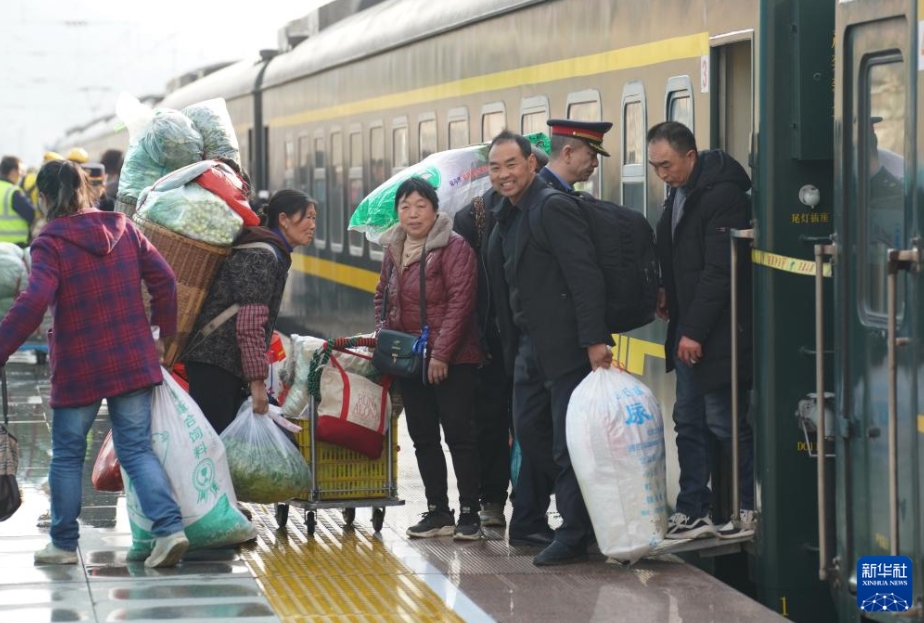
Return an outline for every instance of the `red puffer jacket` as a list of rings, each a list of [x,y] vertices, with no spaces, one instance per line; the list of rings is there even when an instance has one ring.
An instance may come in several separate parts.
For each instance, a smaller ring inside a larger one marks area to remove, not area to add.
[[[430,330],[429,344],[431,357],[450,364],[480,363],[481,359],[476,322],[474,313],[477,288],[476,258],[468,243],[452,230],[452,220],[446,213],[440,213],[427,238],[426,246],[427,254],[425,281],[426,315]],[[420,261],[416,261],[402,270],[401,262],[406,234],[398,224],[383,234],[381,242],[387,249],[374,299],[377,329],[384,328],[420,335],[421,331],[420,314]],[[386,318],[382,319],[383,294],[387,291]]]

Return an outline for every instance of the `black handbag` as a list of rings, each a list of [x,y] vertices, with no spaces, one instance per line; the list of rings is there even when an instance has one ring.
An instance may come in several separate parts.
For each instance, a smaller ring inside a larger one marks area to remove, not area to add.
[[[402,378],[411,378],[419,374],[423,382],[427,383],[427,343],[429,335],[429,327],[426,320],[425,287],[425,276],[427,251],[424,245],[420,263],[420,310],[422,333],[418,335],[387,329],[380,329],[376,337],[376,346],[372,359],[372,364],[380,373]],[[388,296],[387,288],[394,270],[394,262],[392,262],[389,277],[383,294],[381,319],[385,321]]]
[[[18,468],[19,456],[18,439],[8,431],[8,412],[9,406],[7,398],[7,388],[5,368],[0,366],[0,375],[2,383],[2,403],[4,418],[4,423],[0,427],[0,522],[8,519],[18,510],[22,503],[21,494],[16,478]]]

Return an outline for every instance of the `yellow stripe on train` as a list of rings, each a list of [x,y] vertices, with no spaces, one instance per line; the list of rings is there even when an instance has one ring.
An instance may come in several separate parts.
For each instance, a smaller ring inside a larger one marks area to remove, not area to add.
[[[604,52],[458,80],[398,93],[345,103],[268,120],[270,127],[284,127],[335,118],[354,116],[359,114],[432,102],[437,100],[458,98],[500,90],[616,71],[643,67],[676,60],[700,57],[709,53],[709,33],[701,32],[695,34],[670,38],[644,44],[615,49]]]

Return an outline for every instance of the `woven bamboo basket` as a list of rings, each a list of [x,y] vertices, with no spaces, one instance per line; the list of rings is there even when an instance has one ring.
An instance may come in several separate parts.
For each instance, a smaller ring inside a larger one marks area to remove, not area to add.
[[[137,199],[127,195],[120,195],[116,198],[114,211],[126,214],[127,217],[132,218],[136,210],[137,204]]]
[[[168,368],[176,362],[191,337],[192,330],[206,297],[222,263],[231,252],[231,247],[221,247],[194,240],[175,233],[148,220],[139,219],[136,223],[149,241],[153,244],[174,270],[177,281],[177,291],[178,323],[176,337],[167,343],[164,362]]]

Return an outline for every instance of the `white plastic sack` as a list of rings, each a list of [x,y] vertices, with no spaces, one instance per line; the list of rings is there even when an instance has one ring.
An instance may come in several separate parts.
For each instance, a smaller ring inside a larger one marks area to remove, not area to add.
[[[602,553],[618,560],[633,563],[643,557],[664,537],[667,521],[664,430],[660,406],[648,387],[630,374],[616,368],[599,368],[584,379],[572,393],[567,411],[566,434],[571,461]]]
[[[259,503],[282,502],[305,493],[309,488],[311,476],[310,468],[297,447],[283,432],[283,428],[294,433],[302,429],[281,417],[281,408],[271,405],[267,414],[254,414],[252,406],[252,398],[248,398],[241,406],[234,420],[220,435],[226,447],[231,476],[238,498],[243,501]]]
[[[152,447],[165,469],[173,494],[183,516],[184,530],[192,548],[220,547],[237,544],[255,538],[255,533],[251,524],[238,509],[223,444],[195,402],[176,382],[167,370],[163,370],[164,383],[155,388],[152,404]],[[129,555],[130,559],[137,559],[150,553],[153,546],[152,522],[143,514],[134,486],[123,467],[122,472],[133,543]]]
[[[16,255],[12,253],[0,253],[0,297],[7,298],[14,298],[18,296],[21,291],[25,289],[28,281],[28,269],[22,255]]]

